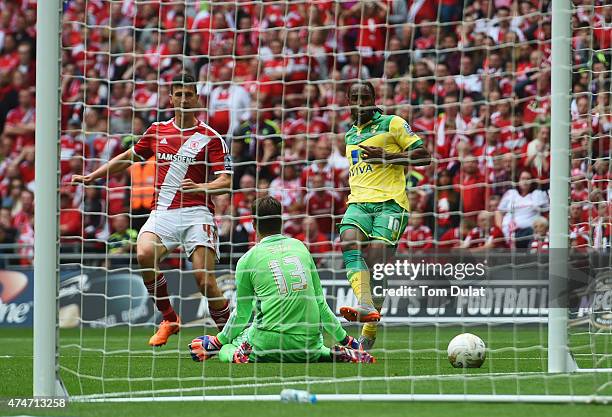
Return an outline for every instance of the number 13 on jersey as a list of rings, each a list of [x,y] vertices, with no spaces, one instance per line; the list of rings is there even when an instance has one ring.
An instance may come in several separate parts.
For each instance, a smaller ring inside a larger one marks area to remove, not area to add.
[[[269,260],[269,266],[273,275],[280,295],[287,295],[289,284],[292,292],[305,290],[307,287],[307,279],[305,270],[303,264],[297,256],[287,256],[282,258],[282,263],[278,260]]]

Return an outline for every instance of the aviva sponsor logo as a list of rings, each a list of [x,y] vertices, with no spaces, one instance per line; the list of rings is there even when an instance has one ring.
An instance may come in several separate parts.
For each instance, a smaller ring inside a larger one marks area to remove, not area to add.
[[[354,176],[372,172],[373,170],[372,166],[369,164],[359,164],[351,167],[350,166],[349,172],[349,176]]]
[[[189,163],[190,164],[195,162],[195,158],[177,154],[167,153],[158,152],[157,155],[157,160],[177,162]]]

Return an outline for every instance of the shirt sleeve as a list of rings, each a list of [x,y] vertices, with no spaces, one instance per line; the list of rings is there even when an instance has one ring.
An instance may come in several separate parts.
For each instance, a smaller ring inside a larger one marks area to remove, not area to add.
[[[229,343],[240,335],[251,319],[253,311],[253,305],[254,291],[250,277],[248,266],[245,266],[246,262],[242,260],[238,262],[235,275],[236,291],[236,306],[231,315],[222,332],[217,335],[219,341],[223,344]]]
[[[499,204],[498,209],[499,211],[506,212],[510,210],[512,201],[513,199],[513,191],[515,190],[508,190],[502,197],[502,198]]]
[[[213,173],[217,175],[225,173],[232,174],[233,172],[231,155],[225,142],[221,137],[213,137],[207,146],[207,160]]]
[[[541,190],[536,190],[537,194],[537,205],[540,207],[541,211],[548,211],[549,209],[549,199],[548,195],[545,191]]]
[[[414,149],[418,147],[423,146],[423,142],[420,137],[413,132],[409,124],[405,120],[398,116],[394,116],[391,121],[390,126],[390,130],[393,134],[397,142],[400,147],[403,151]]]
[[[157,133],[157,129],[156,125],[151,125],[147,130],[134,146],[133,145],[132,150],[133,154],[140,158],[141,160],[145,161],[152,157],[154,154],[153,144],[155,143],[155,138]]]
[[[310,257],[310,272],[315,296],[319,309],[321,323],[325,331],[331,335],[332,335],[335,341],[340,341],[345,338],[347,334],[345,330],[343,329],[339,320],[331,310],[326,301],[322,289],[317,269],[311,255]]]

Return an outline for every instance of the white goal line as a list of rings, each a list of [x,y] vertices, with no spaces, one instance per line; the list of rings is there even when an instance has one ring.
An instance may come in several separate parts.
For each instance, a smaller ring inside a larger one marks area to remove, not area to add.
[[[316,396],[317,401],[395,401],[448,402],[499,402],[522,403],[528,402],[537,403],[582,403],[586,404],[597,403],[605,404],[612,403],[612,396],[580,395],[504,395],[488,394],[484,395],[468,394],[321,394]],[[153,402],[218,401],[280,401],[280,395],[227,395],[193,396],[149,397],[92,398],[88,399],[78,398],[70,398],[74,402]]]
[[[116,392],[97,394],[70,396],[71,401],[80,402],[114,400],[121,399],[125,401],[143,398],[156,398],[160,400],[174,397],[156,396],[154,394],[186,393],[191,392],[233,390],[260,388],[269,388],[277,386],[288,387],[286,386],[307,385],[336,384],[352,382],[375,381],[407,381],[428,380],[444,378],[445,380],[454,379],[476,379],[496,377],[500,379],[527,379],[535,377],[560,378],[567,377],[568,374],[550,374],[543,372],[522,372],[466,374],[448,374],[399,376],[328,378],[292,379],[280,380],[276,382],[233,384],[212,386],[186,387],[171,389],[134,391],[129,393],[123,392]],[[226,400],[235,397],[232,395],[215,395],[208,396],[188,395],[180,398],[222,397]],[[528,398],[536,398],[538,395],[509,395],[513,397]],[[587,397],[608,398],[604,396],[562,396],[558,397],[574,398],[579,397]],[[451,394],[464,398],[467,394]],[[246,397],[263,397],[260,395],[251,395]],[[370,394],[346,394],[361,396]],[[497,397],[494,393],[486,396]],[[124,397],[129,394],[136,397]],[[380,394],[384,396],[397,394]],[[539,395],[543,397],[551,397],[547,395]],[[418,394],[405,394],[412,396]],[[430,394],[437,397],[437,394]]]

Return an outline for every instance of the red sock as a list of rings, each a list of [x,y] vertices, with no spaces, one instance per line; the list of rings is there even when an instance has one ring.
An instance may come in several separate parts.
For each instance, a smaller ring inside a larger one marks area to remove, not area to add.
[[[226,300],[225,305],[223,308],[216,310],[211,307],[209,301],[209,310],[211,317],[214,321],[220,331],[222,330],[229,318],[230,314],[230,309],[229,300]]]
[[[179,320],[169,300],[167,285],[167,282],[163,274],[159,274],[156,279],[157,280],[145,284],[148,292],[152,297],[157,308],[162,314],[164,319],[174,323]]]

